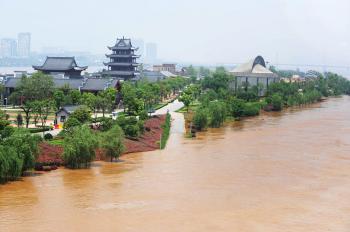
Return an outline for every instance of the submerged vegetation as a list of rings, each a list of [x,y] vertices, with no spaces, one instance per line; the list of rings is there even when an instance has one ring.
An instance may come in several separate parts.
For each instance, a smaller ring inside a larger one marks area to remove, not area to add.
[[[317,78],[312,78],[299,82],[286,82],[282,81],[270,84],[263,98],[258,94],[262,87],[256,86],[246,86],[238,87],[236,92],[230,85],[234,80],[234,77],[221,69],[210,74],[201,80],[195,81],[185,90],[179,100],[184,99],[185,108],[193,112],[192,122],[194,127],[198,130],[202,130],[208,127],[221,127],[227,117],[238,120],[242,117],[254,116],[259,115],[261,110],[270,111],[281,111],[284,107],[299,106],[309,104],[320,101],[323,97],[334,96],[338,96],[344,94],[350,94],[350,81],[339,75],[331,73],[320,74]],[[192,102],[198,102],[195,107],[191,107]]]
[[[11,181],[15,180],[22,175],[27,171],[33,169],[35,164],[36,159],[38,154],[38,144],[41,140],[41,137],[37,135],[32,135],[27,129],[21,128],[14,128],[10,126],[8,121],[2,117],[4,114],[1,110],[0,115],[0,131],[1,135],[0,144],[0,183]]]

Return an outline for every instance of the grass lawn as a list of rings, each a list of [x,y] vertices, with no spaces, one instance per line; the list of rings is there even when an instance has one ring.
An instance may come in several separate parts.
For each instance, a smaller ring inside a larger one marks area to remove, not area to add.
[[[19,113],[22,114],[23,119],[24,121],[25,114],[22,109],[16,107],[16,108],[5,107],[1,107],[1,111],[2,110],[7,114],[10,116],[9,119],[11,121],[16,121],[17,116]],[[52,111],[48,116],[48,120],[54,120],[55,118],[55,112]],[[34,117],[34,114],[31,114],[31,124],[33,123],[34,125],[34,122],[32,121]]]
[[[201,103],[197,101],[192,103],[191,103],[187,112],[187,107],[185,107],[185,106],[176,111],[176,112],[181,113],[187,113],[188,111],[192,111],[192,112],[197,110],[197,109],[201,104]]]
[[[156,110],[157,110],[169,104],[167,103],[159,103],[155,105],[154,108]]]
[[[63,146],[64,140],[62,139],[54,139],[46,142],[49,144],[54,145],[58,145]]]

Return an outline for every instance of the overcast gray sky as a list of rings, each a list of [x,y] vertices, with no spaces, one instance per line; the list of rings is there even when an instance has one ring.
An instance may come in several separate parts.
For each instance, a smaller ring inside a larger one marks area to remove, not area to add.
[[[59,46],[69,50],[90,51],[94,53],[106,53],[106,46],[114,43],[116,36],[123,36],[138,38],[157,43],[159,57],[168,60],[214,64],[223,62],[227,63],[242,62],[260,54],[272,62],[306,64],[304,63],[350,65],[350,0],[344,0],[193,0],[61,0],[0,0],[0,37],[16,37],[18,32],[32,32],[32,48],[37,51],[46,46]]]

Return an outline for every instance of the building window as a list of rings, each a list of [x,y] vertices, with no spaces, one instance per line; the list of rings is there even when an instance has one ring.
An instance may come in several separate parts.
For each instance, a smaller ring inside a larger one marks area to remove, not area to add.
[[[66,116],[61,116],[60,118],[60,122],[65,122],[66,120]]]

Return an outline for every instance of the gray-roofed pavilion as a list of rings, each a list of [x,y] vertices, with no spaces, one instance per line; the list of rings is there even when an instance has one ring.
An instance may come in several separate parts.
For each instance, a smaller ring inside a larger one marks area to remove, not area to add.
[[[44,72],[46,74],[51,74],[64,73],[65,78],[66,77],[73,78],[81,78],[81,72],[87,69],[87,66],[78,66],[76,62],[74,57],[47,57],[46,60],[43,65],[39,66],[32,66],[35,70]]]
[[[280,80],[279,76],[268,69],[266,65],[265,61],[262,56],[257,56],[255,59],[248,62],[240,65],[233,69],[230,73],[235,76],[235,82],[234,87],[236,91],[238,87],[245,85],[244,86],[252,85],[250,86],[259,85],[264,87],[258,94],[263,95],[265,91],[271,83],[277,82]]]

